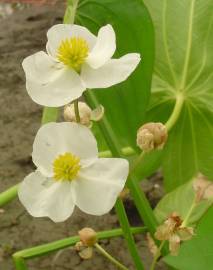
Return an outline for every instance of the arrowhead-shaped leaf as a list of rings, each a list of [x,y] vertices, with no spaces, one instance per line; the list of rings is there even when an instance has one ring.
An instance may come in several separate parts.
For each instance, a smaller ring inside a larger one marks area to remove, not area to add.
[[[179,94],[184,97],[184,103],[181,114],[178,121],[169,136],[169,140],[166,147],[163,162],[163,167],[165,179],[165,184],[167,191],[171,190],[189,180],[199,171],[213,179],[212,155],[213,149],[213,86],[212,59],[213,29],[212,4],[212,0],[189,0],[175,1],[164,0],[160,1],[152,0],[144,0],[147,6],[154,22],[156,38],[156,54],[155,69],[152,88],[152,100],[148,114],[148,119],[156,121],[166,121],[170,114],[176,98]]]

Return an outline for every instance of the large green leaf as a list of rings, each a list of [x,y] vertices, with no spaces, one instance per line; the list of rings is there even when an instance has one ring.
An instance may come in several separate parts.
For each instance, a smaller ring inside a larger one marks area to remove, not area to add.
[[[176,268],[179,270],[208,270],[212,269],[213,265],[213,236],[212,232],[213,224],[213,207],[211,207],[207,213],[202,219],[196,230],[196,235],[189,241],[184,242],[181,246],[180,252],[178,256],[168,256],[164,258],[165,262],[171,266]]]
[[[141,0],[81,0],[79,4],[76,17],[76,22],[89,28],[93,33],[97,34],[98,29],[102,26],[109,23],[112,25],[116,33],[117,43],[117,52],[115,58],[130,52],[137,52],[141,54],[142,60],[136,71],[130,77],[127,81],[108,89],[101,89],[93,90],[96,98],[105,108],[106,115],[108,122],[119,141],[122,146],[131,146],[136,149],[136,131],[144,119],[150,94],[150,89],[154,55],[153,26],[148,11]],[[95,128],[101,150],[105,150],[105,146],[99,141],[102,141],[97,128]]]
[[[150,12],[154,22],[156,39],[156,54],[155,69],[152,87],[152,98],[147,120],[161,121],[165,122],[168,118],[177,96],[181,94],[184,98],[184,103],[181,114],[178,121],[169,136],[169,140],[166,147],[163,162],[163,167],[165,179],[165,184],[167,191],[171,190],[192,178],[198,170],[213,180],[212,154],[213,150],[213,92],[212,85],[213,81],[211,60],[213,52],[212,47],[213,41],[212,12],[213,4],[212,0],[175,0],[171,1],[167,0],[144,0]]]

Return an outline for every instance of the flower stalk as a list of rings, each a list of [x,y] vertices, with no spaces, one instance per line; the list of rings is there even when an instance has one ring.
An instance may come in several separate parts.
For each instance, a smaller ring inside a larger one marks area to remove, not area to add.
[[[117,260],[112,256],[104,249],[97,243],[96,242],[95,246],[98,251],[111,262],[115,265],[118,266],[116,267],[122,270],[128,270],[128,268],[126,267]]]
[[[179,117],[182,110],[182,109],[184,102],[184,97],[182,93],[181,92],[177,94],[176,101],[174,108],[172,112],[172,113],[169,118],[165,124],[165,126],[168,132],[171,130],[177,121]],[[132,172],[136,169],[138,165],[140,165],[142,161],[146,155],[146,152],[142,151],[140,155],[135,159],[131,166],[130,171],[131,172]]]
[[[159,247],[158,248],[158,249],[154,257],[151,265],[150,270],[155,270],[155,265],[156,267],[157,262],[161,255],[161,251],[165,243],[165,241],[162,241]]]
[[[12,200],[17,196],[17,191],[19,184],[13,186],[12,187],[5,191],[0,194],[0,207],[8,203]]]
[[[81,121],[80,116],[78,102],[78,100],[75,100],[74,103],[74,107],[76,119],[77,124],[78,123],[80,123],[80,119]]]
[[[179,92],[178,93],[176,97],[176,102],[172,113],[169,118],[165,124],[166,127],[169,132],[173,127],[177,121],[179,117],[182,110],[182,109],[184,102],[184,98],[183,93]]]
[[[28,260],[36,257],[43,256],[52,252],[54,252],[68,247],[73,246],[80,240],[79,236],[75,236],[71,237],[56,241],[48,244],[44,244],[39,246],[19,251],[13,254],[13,259],[17,270],[28,270],[26,263],[26,260]],[[97,236],[99,240],[104,239],[112,238],[116,237],[123,236],[123,230],[120,228],[116,229],[105,231],[99,232],[98,231]],[[144,227],[133,227],[131,228],[130,229],[132,234],[140,234],[146,232],[146,228]]]

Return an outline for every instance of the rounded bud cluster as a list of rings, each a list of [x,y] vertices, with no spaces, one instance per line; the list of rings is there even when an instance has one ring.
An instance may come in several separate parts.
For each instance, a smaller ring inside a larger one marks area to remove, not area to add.
[[[80,123],[83,125],[90,126],[90,122],[92,111],[90,107],[85,103],[84,102],[80,102],[78,103],[80,118]],[[65,121],[72,122],[76,122],[76,118],[75,113],[74,104],[70,104],[70,105],[65,106],[64,111],[64,117]]]
[[[137,144],[140,148],[142,150],[146,152],[149,152],[156,149],[162,149],[167,140],[168,136],[166,126],[161,123],[157,123],[152,122],[144,124],[142,127],[140,127],[137,133]]]
[[[97,240],[97,233],[91,228],[84,228],[78,232],[78,233],[80,237],[80,241],[84,244],[83,245],[87,246],[91,247],[89,246],[94,246],[96,244]]]

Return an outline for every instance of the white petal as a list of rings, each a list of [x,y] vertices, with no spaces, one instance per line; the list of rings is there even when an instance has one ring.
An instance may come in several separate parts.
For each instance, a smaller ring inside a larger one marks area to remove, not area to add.
[[[67,219],[72,213],[74,209],[75,201],[72,188],[71,183],[67,181],[54,181],[53,179],[45,177],[37,171],[36,172],[29,174],[20,185],[18,191],[18,195],[21,202],[30,214],[35,217],[48,217],[55,222],[61,222]]]
[[[123,159],[113,158],[107,158],[109,159],[102,158],[104,159],[99,159],[92,165],[86,168],[81,170],[77,180],[73,181],[73,185],[75,185],[76,195],[76,205],[84,212],[94,215],[101,215],[105,214],[111,210],[115,203],[118,196],[124,187],[128,174],[129,166],[127,160]]]
[[[38,168],[40,172],[45,175],[51,177],[53,174],[53,162],[59,154],[63,154],[69,152],[77,156],[81,159],[81,166],[87,166],[94,162],[97,159],[98,155],[97,143],[95,138],[90,129],[86,127],[79,124],[66,122],[60,123],[49,123],[41,127],[38,132],[34,140],[32,158],[34,163]]]
[[[91,33],[88,29],[82,26],[77,25],[65,24],[57,24],[50,28],[47,33],[48,42],[47,43],[47,49],[48,53],[54,57],[56,57],[58,48],[59,47],[62,40],[73,37],[80,37],[86,40],[88,44],[90,50],[91,50],[96,42],[96,36]]]
[[[98,33],[97,41],[94,47],[89,55],[87,59],[87,63],[93,68],[96,69],[100,67],[106,63],[113,55],[116,49],[116,38],[115,33],[111,25],[108,24],[100,29]]]
[[[67,68],[52,60],[53,59],[43,52],[39,52],[24,59],[23,64],[23,68],[25,72],[26,76],[26,87],[29,94],[32,99],[37,103],[41,105],[52,107],[58,107],[67,104],[72,101],[81,96],[84,90],[85,90],[85,86],[82,81],[80,77],[74,70]]]
[[[83,65],[82,70],[81,77],[83,80],[87,88],[106,88],[119,83],[127,79],[131,73],[135,70],[140,61],[140,55],[135,53],[131,53],[133,54],[128,54],[124,56],[119,59],[114,59],[110,60],[103,66],[97,69],[93,69],[88,65]]]

